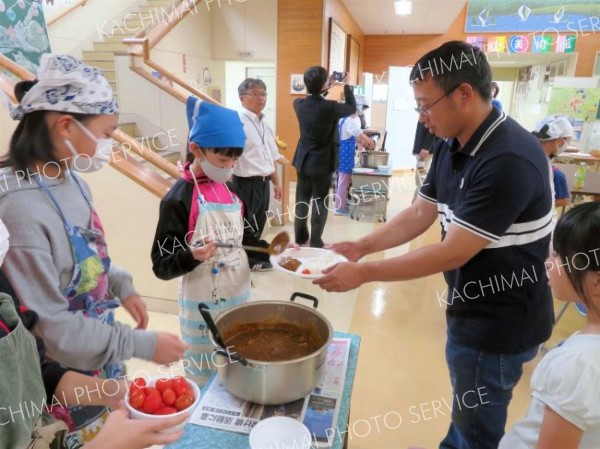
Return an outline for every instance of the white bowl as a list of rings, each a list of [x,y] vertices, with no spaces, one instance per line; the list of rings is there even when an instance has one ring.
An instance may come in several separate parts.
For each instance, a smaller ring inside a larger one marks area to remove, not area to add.
[[[193,391],[195,396],[195,400],[191,406],[184,410],[168,415],[151,415],[138,410],[132,407],[129,402],[129,389],[127,392],[125,398],[125,403],[132,419],[140,420],[144,419],[159,420],[163,420],[169,418],[177,417],[187,413],[191,414],[198,404],[200,400],[200,390],[196,383],[195,383],[186,378],[188,385]],[[189,420],[189,416],[188,419],[180,424],[173,426],[161,431],[160,433],[173,433],[182,429]],[[154,377],[147,380],[147,386],[154,387],[158,379],[168,379],[168,377],[160,376],[162,377]]]
[[[309,429],[301,422],[288,417],[272,417],[260,421],[251,431],[249,438],[250,449],[310,449],[312,441]]]

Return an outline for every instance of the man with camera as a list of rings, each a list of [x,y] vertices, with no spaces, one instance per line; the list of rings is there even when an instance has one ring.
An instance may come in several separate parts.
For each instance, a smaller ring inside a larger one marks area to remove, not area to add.
[[[324,67],[314,66],[307,69],[304,74],[304,81],[308,94],[305,98],[299,98],[294,101],[294,108],[299,123],[300,135],[293,161],[297,174],[296,200],[294,222],[295,240],[297,244],[320,248],[324,246],[322,235],[327,218],[328,206],[326,202],[336,166],[338,149],[337,128],[338,120],[356,112],[356,103],[352,88],[348,83],[344,85],[345,104],[325,99],[325,95],[334,82],[343,82],[346,77],[337,71],[329,77]],[[311,229],[309,233],[307,220],[311,203]]]

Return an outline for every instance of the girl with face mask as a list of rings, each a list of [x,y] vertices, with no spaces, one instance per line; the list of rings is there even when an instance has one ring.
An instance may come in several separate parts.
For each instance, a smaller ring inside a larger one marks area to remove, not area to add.
[[[241,248],[244,227],[252,224],[244,223],[241,199],[230,190],[226,183],[232,174],[233,168],[245,145],[245,135],[241,121],[237,112],[191,97],[187,101],[187,116],[190,129],[189,148],[191,159],[186,165],[181,179],[176,182],[161,202],[159,218],[151,254],[154,273],[159,278],[165,280],[181,277],[180,297],[179,301],[182,338],[190,346],[184,357],[191,363],[186,369],[187,376],[202,386],[215,370],[210,362],[213,348],[198,307],[209,309],[214,318],[225,310],[245,302],[250,297],[250,274],[246,253]],[[230,244],[231,248],[217,247],[215,242]]]
[[[101,168],[106,162],[111,146],[110,135],[117,126],[118,110],[111,88],[99,70],[87,66],[73,56],[44,54],[41,59],[37,80],[20,82],[14,90],[20,105],[9,105],[12,117],[20,121],[11,139],[7,156],[0,161],[0,215],[11,235],[11,246],[3,268],[23,304],[39,314],[39,323],[36,330],[46,343],[48,356],[62,365],[93,375],[116,378],[123,375],[123,361],[136,357],[161,363],[170,363],[181,359],[185,346],[176,335],[147,331],[148,317],[144,303],[134,288],[130,274],[111,263],[100,219],[94,208],[87,184],[76,172]],[[105,408],[67,408],[55,407],[55,417],[66,422],[70,430],[65,444],[72,449],[82,446],[93,433],[86,429],[99,427],[108,415]],[[114,320],[114,309],[123,305],[138,324],[136,330]]]
[[[562,115],[552,115],[545,118],[538,122],[535,130],[531,133],[538,138],[544,152],[549,157],[550,174],[552,182],[553,196],[555,199],[555,207],[562,207],[568,205],[569,201],[570,195],[565,174],[560,170],[552,166],[551,160],[562,153],[569,147],[573,131],[572,126],[566,117]],[[555,213],[554,221],[555,223],[557,218]]]

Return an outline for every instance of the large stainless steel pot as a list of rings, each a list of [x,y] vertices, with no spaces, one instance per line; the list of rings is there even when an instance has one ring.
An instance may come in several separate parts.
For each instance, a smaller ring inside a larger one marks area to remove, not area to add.
[[[246,359],[246,365],[216,350],[215,363],[220,379],[228,390],[239,398],[259,404],[280,404],[294,401],[304,397],[317,386],[323,373],[327,350],[333,336],[333,330],[329,321],[320,313],[315,310],[319,301],[312,296],[301,293],[294,293],[290,299],[292,301],[297,297],[303,297],[314,301],[314,309],[294,302],[266,301],[251,302],[232,308],[214,320],[224,340],[227,340],[227,333],[232,329],[239,328],[240,324],[265,321],[272,322],[274,318],[283,322],[295,324],[312,332],[317,332],[324,343],[318,350],[304,357],[285,361],[268,362]],[[211,333],[211,341],[219,349],[214,339]]]
[[[365,151],[360,153],[359,159],[361,167],[373,168],[377,168],[380,166],[386,166],[388,163],[390,153],[385,152],[381,151]]]

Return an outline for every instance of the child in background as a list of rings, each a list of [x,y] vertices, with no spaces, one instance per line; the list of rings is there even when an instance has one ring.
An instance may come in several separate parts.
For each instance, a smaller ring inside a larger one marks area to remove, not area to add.
[[[543,358],[534,372],[531,380],[532,402],[526,417],[512,428],[500,442],[499,449],[597,449],[600,439],[600,253],[598,236],[600,232],[600,202],[589,202],[576,207],[567,212],[558,222],[554,232],[553,242],[554,252],[548,260],[550,283],[555,296],[561,300],[583,302],[588,308],[587,322],[583,329],[573,335],[560,346],[554,349]]]
[[[208,379],[215,368],[209,362],[213,349],[205,324],[198,310],[199,305],[207,306],[215,317],[224,310],[244,302],[250,297],[250,273],[246,254],[241,247],[244,226],[242,204],[239,198],[230,191],[226,184],[245,145],[245,134],[237,112],[191,97],[186,104],[188,123],[190,128],[189,147],[193,160],[186,164],[182,178],[177,181],[161,202],[159,218],[151,256],[155,275],[161,279],[167,280],[182,276],[179,300],[181,333],[183,340],[190,345],[184,360],[188,377],[202,386]],[[216,248],[215,241],[234,244],[238,248]]]
[[[355,155],[357,143],[361,146],[372,150],[375,146],[374,141],[368,137],[362,132],[359,114],[363,108],[363,99],[356,95],[356,111],[351,115],[340,119],[338,126],[339,137],[340,141],[337,177],[337,186],[335,200],[335,210],[334,215],[342,215],[347,216],[350,214],[347,206],[347,200],[351,177],[355,162]]]

